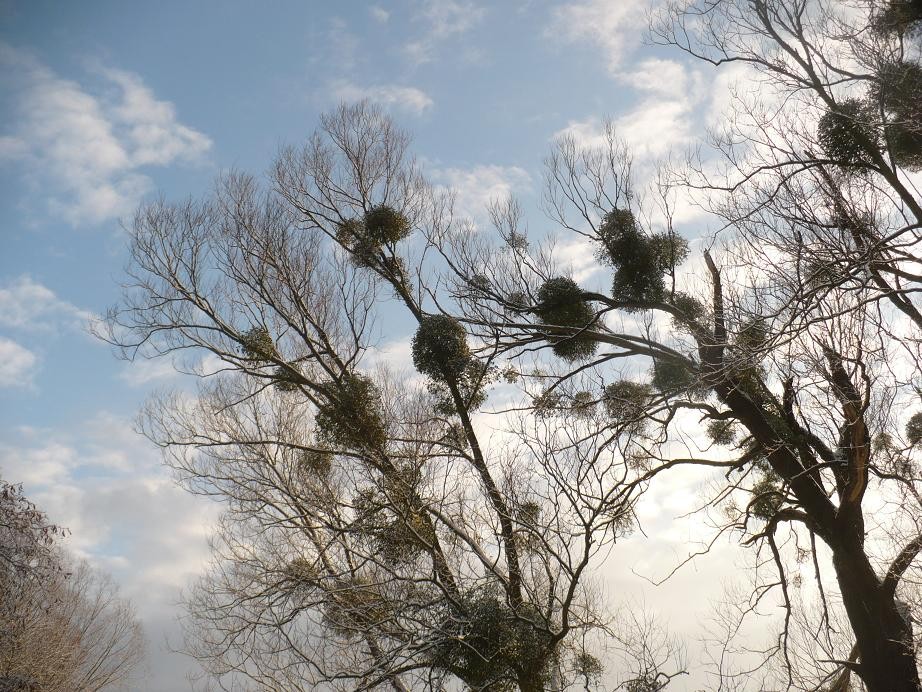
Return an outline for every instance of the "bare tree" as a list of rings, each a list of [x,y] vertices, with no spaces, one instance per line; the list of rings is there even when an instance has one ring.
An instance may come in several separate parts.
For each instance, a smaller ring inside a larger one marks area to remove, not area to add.
[[[128,357],[174,354],[192,372],[203,353],[217,362],[193,399],[176,394],[149,403],[142,417],[143,431],[164,448],[167,461],[190,490],[225,500],[228,508],[215,540],[215,566],[189,594],[189,648],[219,684],[241,674],[263,689],[311,689],[320,684],[346,689],[437,687],[459,681],[473,689],[565,689],[595,677],[600,664],[586,646],[585,633],[605,628],[605,612],[585,578],[591,559],[632,528],[632,507],[644,488],[643,472],[617,449],[603,409],[582,393],[559,387],[573,417],[561,427],[550,408],[534,417],[532,400],[487,408],[490,390],[514,392],[520,369],[504,359],[506,340],[481,332],[479,315],[464,316],[495,292],[491,277],[461,269],[495,254],[452,209],[452,199],[427,184],[408,152],[408,138],[382,112],[365,103],[331,112],[304,147],[281,152],[270,190],[244,174],[226,176],[209,200],[173,205],[160,202],[140,208],[132,225],[132,257],[123,305],[110,311],[107,336]],[[417,378],[373,362],[382,320],[408,319],[416,325],[411,350]],[[522,249],[510,238],[500,253],[509,268],[518,265]],[[504,299],[500,311],[511,317],[523,308]],[[515,205],[495,211],[499,224]]]
[[[919,105],[904,93],[916,74],[909,8],[803,0],[677,3],[656,30],[660,39],[715,64],[740,61],[755,68],[773,97],[740,102],[729,131],[716,137],[722,167],[692,166],[679,181],[704,194],[724,231],[698,258],[674,227],[669,190],[647,199],[633,188],[629,154],[609,127],[599,147],[562,138],[549,157],[544,211],[564,230],[581,237],[610,272],[612,290],[586,291],[560,265],[552,239],[530,238],[515,200],[494,204],[492,236],[454,217],[451,196],[430,188],[408,153],[408,138],[366,103],[338,109],[304,147],[281,152],[268,191],[247,175],[229,175],[207,201],[142,207],[132,225],[132,257],[124,302],[109,315],[107,336],[128,357],[174,355],[192,372],[202,352],[218,362],[194,399],[178,395],[149,404],[143,424],[188,488],[228,501],[212,571],[194,591],[190,604],[191,648],[215,676],[242,673],[263,687],[407,688],[460,681],[473,689],[544,689],[586,684],[599,673],[585,634],[605,631],[606,618],[583,578],[594,556],[632,526],[634,506],[647,484],[680,465],[711,469],[718,530],[752,546],[753,576],[740,609],[726,612],[724,652],[742,624],[776,602],[783,612],[769,646],[748,649],[745,667],[718,671],[721,689],[738,689],[758,671],[780,671],[780,685],[808,690],[858,679],[871,691],[918,690],[917,647],[908,613],[922,540],[916,446],[922,442],[922,414],[916,414],[921,376],[917,309],[919,200],[906,171],[917,166]],[[415,379],[373,362],[382,319],[413,323]],[[654,687],[680,671],[656,669],[633,680]]]

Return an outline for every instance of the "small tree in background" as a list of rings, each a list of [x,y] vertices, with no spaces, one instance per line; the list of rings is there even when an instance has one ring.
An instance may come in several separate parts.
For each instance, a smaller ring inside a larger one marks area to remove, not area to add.
[[[144,658],[144,637],[131,605],[119,598],[117,588],[110,578],[92,569],[84,562],[72,563],[54,543],[64,532],[48,522],[44,514],[23,496],[21,488],[0,481],[0,689],[15,691],[32,690],[54,692],[97,692],[127,684]]]

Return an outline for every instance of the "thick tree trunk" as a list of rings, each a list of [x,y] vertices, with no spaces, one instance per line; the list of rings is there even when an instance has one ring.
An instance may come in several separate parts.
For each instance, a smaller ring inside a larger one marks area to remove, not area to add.
[[[915,660],[910,627],[898,611],[893,596],[883,590],[881,582],[861,549],[840,548],[833,553],[833,561],[846,610],[855,635],[861,662],[856,670],[870,692],[920,692],[922,688]]]

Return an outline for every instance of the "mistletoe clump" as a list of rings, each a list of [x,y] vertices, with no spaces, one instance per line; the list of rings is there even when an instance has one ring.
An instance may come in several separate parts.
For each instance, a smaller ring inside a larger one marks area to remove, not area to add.
[[[387,435],[381,407],[380,392],[370,378],[356,373],[345,373],[339,381],[331,381],[325,386],[328,396],[327,401],[319,406],[316,418],[316,423],[321,440],[343,448],[380,450],[386,445]]]
[[[736,436],[735,423],[731,420],[712,420],[707,427],[707,434],[711,441],[715,444],[723,446],[730,446],[735,442]]]
[[[666,294],[664,275],[687,258],[688,250],[687,241],[671,233],[649,235],[642,233],[631,210],[616,208],[604,216],[597,232],[600,259],[614,266],[613,295],[616,299],[631,302],[661,302]]]
[[[906,425],[905,431],[907,440],[914,446],[922,442],[922,412],[918,412],[911,416]]]
[[[690,394],[700,396],[705,391],[696,372],[683,362],[670,359],[655,359],[653,367],[652,384],[655,389],[664,394],[672,394],[686,392]]]
[[[768,325],[765,319],[761,317],[755,317],[743,323],[737,335],[736,342],[737,346],[744,351],[749,353],[758,351],[763,348],[769,336],[769,332]]]
[[[879,148],[879,134],[877,129],[871,122],[871,114],[867,106],[858,99],[848,99],[836,104],[834,109],[827,111],[820,119],[818,126],[818,139],[827,156],[843,166],[852,166],[866,163],[870,160],[867,147]]]
[[[697,321],[705,315],[705,306],[697,299],[683,292],[676,292],[669,300],[670,304],[682,313],[687,320],[693,322]]]
[[[462,376],[471,361],[471,354],[466,341],[466,333],[462,325],[455,319],[446,315],[425,315],[420,321],[412,342],[412,359],[417,370],[435,380],[456,379]]]
[[[556,277],[545,282],[539,289],[537,296],[539,303],[532,309],[538,317],[548,327],[546,333],[556,355],[570,362],[587,359],[593,355],[597,348],[597,342],[589,335],[577,331],[587,328],[595,322],[596,314],[588,301],[583,298],[583,290],[569,277]]]
[[[574,667],[576,674],[591,683],[598,683],[601,679],[601,677],[604,672],[604,666],[600,660],[595,656],[587,652],[581,652],[574,658]]]
[[[613,421],[623,423],[642,421],[646,410],[652,399],[653,391],[648,384],[625,380],[620,380],[606,385],[603,394],[603,400],[606,412]]]
[[[377,260],[381,260],[383,246],[393,245],[408,236],[411,230],[409,222],[403,214],[386,205],[380,205],[373,208],[366,213],[363,219],[346,219],[339,224],[336,236],[338,241],[349,250],[356,265],[363,267],[374,267]],[[394,273],[403,268],[397,257],[397,261],[386,259],[390,264],[386,268]]]
[[[900,61],[884,66],[878,74],[878,80],[872,91],[872,96],[889,116],[884,130],[887,146],[895,162],[899,165],[910,170],[922,169],[922,65],[914,62]]]
[[[312,561],[302,557],[298,557],[291,561],[282,568],[283,576],[294,585],[298,587],[310,587],[315,585],[320,574],[319,571]]]
[[[363,637],[370,628],[393,617],[394,605],[378,589],[375,585],[362,578],[355,578],[353,581],[341,579],[331,586],[329,593],[330,597],[326,604],[324,619],[326,626],[343,638],[352,639]]]
[[[259,326],[250,329],[242,335],[239,340],[242,353],[247,359],[258,362],[265,362],[270,361],[278,357],[277,351],[273,340],[267,328]]]
[[[328,451],[320,450],[304,450],[301,455],[299,461],[299,465],[301,470],[311,476],[325,478],[329,476],[332,469],[333,461],[333,454]]]
[[[784,496],[780,482],[773,472],[767,472],[755,483],[752,489],[753,498],[749,506],[749,511],[755,516],[766,521],[771,519],[781,507],[784,500]]]
[[[357,524],[362,534],[371,537],[375,552],[384,560],[393,565],[408,562],[424,551],[427,545],[431,545],[434,536],[431,525],[420,512],[409,511],[399,513],[392,507],[369,499],[367,506],[359,507],[361,515]]]
[[[886,33],[894,32],[915,34],[922,31],[922,0],[890,0],[875,18],[875,27],[880,31]]]
[[[391,207],[384,205],[374,207],[366,213],[364,219],[364,225],[368,238],[376,243],[392,245],[406,238],[410,233],[411,229],[408,219],[402,214]]]
[[[454,673],[472,689],[505,692],[518,689],[516,682],[519,671],[547,670],[551,659],[552,638],[545,619],[536,608],[525,608],[526,612],[516,616],[502,595],[491,589],[481,588],[472,590],[461,597],[442,627],[445,637],[435,648],[433,655],[435,664]]]

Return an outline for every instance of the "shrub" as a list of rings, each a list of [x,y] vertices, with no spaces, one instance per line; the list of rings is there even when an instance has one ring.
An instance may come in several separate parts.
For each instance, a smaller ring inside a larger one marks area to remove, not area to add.
[[[595,320],[596,315],[589,302],[584,299],[582,290],[572,279],[565,277],[556,277],[545,282],[540,288],[537,296],[539,303],[533,309],[535,313],[544,324],[554,327],[560,327],[564,329],[547,329],[547,338],[553,345],[554,353],[569,362],[587,359],[595,353],[598,344],[590,336],[583,334],[575,334],[574,331],[588,326]]]
[[[462,325],[454,318],[441,314],[424,316],[421,320],[412,342],[412,359],[418,371],[436,380],[456,379],[462,375],[470,362],[471,356],[466,340],[466,333]]]
[[[818,139],[827,156],[843,166],[852,166],[866,163],[869,159],[867,147],[879,147],[879,134],[877,128],[869,122],[872,118],[868,108],[858,99],[848,99],[836,105],[835,109],[826,112],[820,119],[818,126]]]

